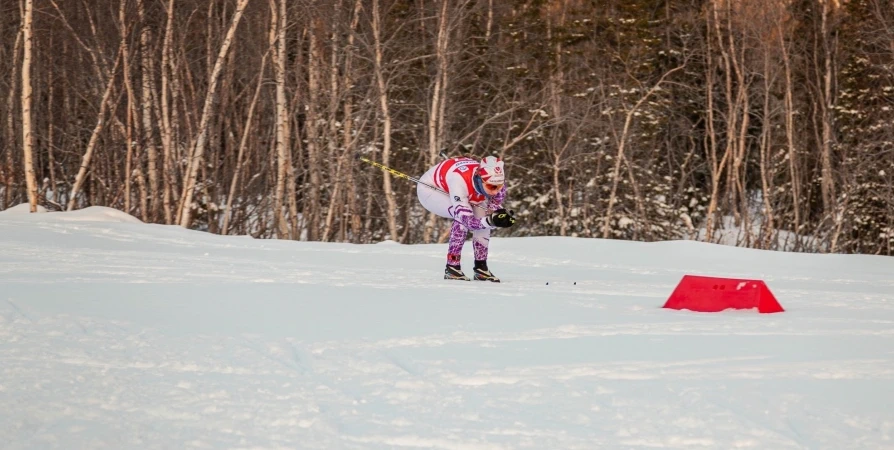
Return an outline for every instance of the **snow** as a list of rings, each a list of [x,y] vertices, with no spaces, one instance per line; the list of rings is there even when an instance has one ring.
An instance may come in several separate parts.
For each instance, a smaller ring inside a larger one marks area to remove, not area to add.
[[[21,214],[0,212],[0,440],[4,449],[300,448],[305,449],[593,449],[712,448],[797,449],[894,448],[894,259],[874,256],[801,254],[759,251],[687,241],[649,243],[552,237],[492,239],[491,269],[506,281],[501,284],[441,280],[446,245],[362,245],[276,241],[220,236],[168,226],[143,224],[111,209],[91,208],[73,213]],[[763,279],[788,311],[770,316],[742,310],[708,314],[660,309],[683,274]],[[471,269],[471,246],[467,244],[465,267]]]
[[[11,215],[16,215],[31,214],[30,209],[30,205],[26,203],[22,203],[2,211],[0,211],[0,215],[10,216]],[[43,206],[37,205],[37,213],[46,213],[47,211]]]
[[[20,219],[43,222],[74,222],[78,221],[91,222],[132,223],[143,223],[140,220],[132,216],[121,211],[106,207],[95,206],[69,212],[62,214],[55,212],[50,216],[37,215],[31,216],[28,204],[21,204],[4,211],[0,211],[0,219],[13,215]],[[49,212],[44,208],[38,205],[38,213],[44,213]]]

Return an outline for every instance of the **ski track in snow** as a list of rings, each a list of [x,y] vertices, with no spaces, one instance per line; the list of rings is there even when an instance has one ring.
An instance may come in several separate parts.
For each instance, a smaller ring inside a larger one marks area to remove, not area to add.
[[[166,226],[0,216],[0,447],[7,449],[61,448],[556,449],[646,448],[845,449],[894,448],[894,284],[891,258],[769,253],[683,242],[650,244],[553,238],[495,239],[491,268],[507,282],[500,285],[439,281],[444,245],[360,245],[283,242],[221,237]],[[662,310],[661,305],[685,272],[764,278],[788,312],[767,317],[748,310],[709,314]]]

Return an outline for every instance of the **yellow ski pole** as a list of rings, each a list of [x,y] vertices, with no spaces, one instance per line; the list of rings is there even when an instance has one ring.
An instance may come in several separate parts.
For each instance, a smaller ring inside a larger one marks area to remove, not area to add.
[[[423,185],[429,188],[442,193],[448,196],[451,195],[446,191],[437,187],[410,176],[391,168],[371,160],[363,156],[359,156],[360,160],[390,173],[395,176],[408,180],[415,183]],[[490,212],[487,209],[479,205],[471,204],[474,207],[486,212]]]

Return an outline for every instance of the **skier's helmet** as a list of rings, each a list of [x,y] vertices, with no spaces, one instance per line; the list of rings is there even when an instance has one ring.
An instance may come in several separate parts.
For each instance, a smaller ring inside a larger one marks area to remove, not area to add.
[[[479,167],[476,173],[476,184],[480,183],[480,187],[483,192],[490,196],[496,195],[502,189],[505,179],[504,162],[500,159],[494,156],[487,156],[480,161]]]

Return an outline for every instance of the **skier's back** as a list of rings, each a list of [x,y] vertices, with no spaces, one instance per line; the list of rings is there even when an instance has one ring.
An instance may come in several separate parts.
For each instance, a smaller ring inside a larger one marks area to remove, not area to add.
[[[490,232],[492,228],[511,227],[515,222],[514,217],[502,207],[506,194],[504,162],[495,156],[488,156],[480,161],[465,157],[450,158],[429,169],[420,179],[421,183],[417,184],[417,195],[422,205],[429,211],[439,216],[453,220],[450,236],[445,273],[445,279],[469,280],[461,270],[460,259],[467,232],[471,231],[475,258],[475,279],[497,282],[501,281],[488,270],[487,262]],[[430,186],[446,191],[448,196]]]

